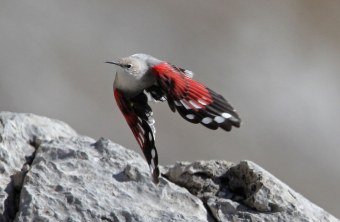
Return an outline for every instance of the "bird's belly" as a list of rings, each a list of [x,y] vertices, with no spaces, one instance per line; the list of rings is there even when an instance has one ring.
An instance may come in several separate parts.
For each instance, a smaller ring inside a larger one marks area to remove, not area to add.
[[[145,89],[149,87],[153,84],[153,79],[150,77],[148,77],[146,76],[139,79],[138,79],[131,75],[124,73],[117,72],[116,77],[114,83],[114,87],[119,89],[124,92],[131,95],[136,95],[143,91]]]

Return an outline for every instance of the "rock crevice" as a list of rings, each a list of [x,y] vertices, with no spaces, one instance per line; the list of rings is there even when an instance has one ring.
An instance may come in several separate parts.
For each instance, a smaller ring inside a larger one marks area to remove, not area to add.
[[[102,138],[98,140],[79,135],[71,128],[62,122],[30,114],[20,114],[4,112],[0,114],[0,203],[0,221],[138,221],[285,221],[339,221],[331,215],[311,202],[266,171],[251,161],[242,161],[238,164],[225,161],[213,161],[179,162],[174,165],[161,168],[162,176],[158,187],[152,182],[147,164],[140,155]]]
[[[20,171],[15,171],[14,174],[10,175],[10,180],[8,185],[6,186],[5,191],[7,193],[7,197],[4,201],[4,206],[3,219],[7,221],[13,221],[19,209],[20,199],[20,195],[21,191],[24,181],[26,175],[30,168],[33,161],[35,157],[36,152],[39,146],[39,140],[34,137],[32,141],[29,141],[29,145],[31,145],[34,149],[34,150],[30,156],[25,156],[26,161],[22,166]]]

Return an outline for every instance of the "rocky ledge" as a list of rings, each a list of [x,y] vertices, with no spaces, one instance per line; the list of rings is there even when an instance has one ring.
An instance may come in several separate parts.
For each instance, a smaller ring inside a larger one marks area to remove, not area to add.
[[[272,175],[251,161],[243,161],[237,164],[225,161],[215,161],[179,162],[174,165],[161,168],[162,177],[158,186],[152,182],[146,162],[140,155],[106,139],[95,140],[88,137],[79,135],[65,123],[31,114],[21,114],[2,112],[0,118],[0,221],[147,221],[302,221],[340,221],[308,200]]]

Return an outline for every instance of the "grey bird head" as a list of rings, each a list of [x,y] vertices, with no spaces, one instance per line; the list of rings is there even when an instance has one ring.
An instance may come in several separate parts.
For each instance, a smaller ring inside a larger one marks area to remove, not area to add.
[[[135,77],[140,77],[144,75],[149,69],[151,67],[156,64],[160,63],[161,61],[151,56],[146,54],[139,53],[130,56],[119,59],[117,61],[105,62],[107,63],[116,65],[122,68],[126,73],[131,75]]]

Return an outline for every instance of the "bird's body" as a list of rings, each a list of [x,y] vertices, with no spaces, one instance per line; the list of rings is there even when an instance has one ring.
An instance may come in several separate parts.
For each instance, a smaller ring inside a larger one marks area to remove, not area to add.
[[[133,96],[138,94],[148,87],[152,86],[155,81],[155,78],[151,75],[146,75],[140,78],[136,78],[136,77],[131,75],[127,75],[124,71],[120,70],[120,71],[116,73],[116,76],[114,82],[114,88],[118,89],[130,96]]]
[[[136,54],[121,59],[116,62],[108,62],[122,67],[117,72],[114,83],[114,93],[117,103],[143,152],[152,171],[154,181],[158,182],[159,173],[158,164],[158,157],[154,139],[155,133],[154,120],[152,116],[152,111],[148,103],[148,97],[155,101],[168,101],[169,106],[174,113],[177,110],[182,117],[188,121],[194,123],[200,123],[206,127],[212,129],[222,128],[227,131],[231,130],[232,126],[239,127],[241,120],[233,107],[220,95],[211,90],[202,84],[192,79],[193,75],[191,71],[176,67],[167,62],[158,59],[149,55],[143,54]]]

